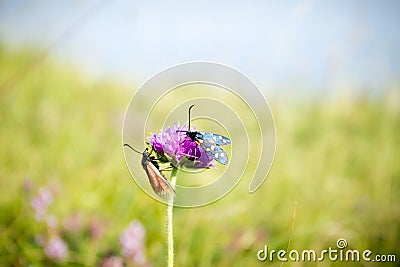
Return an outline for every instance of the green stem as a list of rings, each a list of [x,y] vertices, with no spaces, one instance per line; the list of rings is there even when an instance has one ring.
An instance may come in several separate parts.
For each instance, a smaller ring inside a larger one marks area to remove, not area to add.
[[[173,229],[173,206],[174,198],[172,198],[168,204],[166,216],[166,220],[167,240],[167,266],[169,267],[173,267],[174,265],[174,250]],[[173,188],[175,188],[177,177],[177,173],[178,169],[174,167],[173,166],[171,173],[171,184]]]

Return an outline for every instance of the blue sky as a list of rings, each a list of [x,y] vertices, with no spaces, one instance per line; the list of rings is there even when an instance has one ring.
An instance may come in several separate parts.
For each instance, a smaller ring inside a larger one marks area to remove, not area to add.
[[[254,1],[250,4],[243,1],[99,1],[15,1],[7,0],[0,2],[0,40],[14,48],[34,46],[44,49],[51,47],[49,55],[62,62],[73,63],[85,73],[95,77],[110,76],[130,82],[140,83],[166,67],[189,61],[211,61],[225,64],[240,70],[260,85],[280,91],[296,86],[325,91],[347,88],[355,90],[382,90],[400,81],[400,35],[398,26],[400,22],[400,1],[320,1],[312,0],[290,1]]]

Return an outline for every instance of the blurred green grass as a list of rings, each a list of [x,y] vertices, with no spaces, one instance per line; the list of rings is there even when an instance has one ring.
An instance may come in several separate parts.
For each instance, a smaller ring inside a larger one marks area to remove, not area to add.
[[[346,238],[351,249],[370,249],[375,253],[398,254],[400,235],[400,167],[398,163],[400,156],[400,108],[398,90],[387,90],[382,95],[371,97],[301,100],[275,98],[270,100],[277,127],[277,147],[275,160],[270,174],[260,190],[251,195],[247,194],[247,184],[242,182],[226,197],[214,204],[196,209],[175,209],[176,266],[253,266],[262,265],[279,266],[279,262],[257,262],[256,253],[266,245],[274,249],[285,249],[290,235],[293,210],[297,202],[297,209],[290,249],[311,249],[320,250],[335,246],[338,238]],[[45,226],[35,221],[30,201],[40,186],[47,185],[57,192],[50,211],[59,218],[59,228],[63,227],[63,220],[74,214],[81,214],[83,229],[76,233],[61,232],[68,244],[70,253],[67,261],[57,264],[76,266],[96,266],[107,253],[120,251],[119,236],[131,220],[139,220],[146,228],[146,257],[153,266],[164,266],[166,257],[164,219],[165,206],[154,201],[145,195],[132,180],[124,162],[121,144],[121,131],[124,112],[134,89],[114,81],[92,81],[85,79],[71,67],[56,64],[48,59],[32,67],[29,72],[23,73],[12,83],[6,82],[33,58],[34,51],[11,52],[0,46],[0,84],[4,85],[0,91],[0,165],[0,262],[6,266],[46,266],[56,264],[47,258],[36,239],[47,230]],[[102,234],[94,241],[89,232],[94,221],[102,230]],[[339,266],[343,264],[325,261],[323,266]],[[297,266],[308,266],[312,263],[296,263]]]

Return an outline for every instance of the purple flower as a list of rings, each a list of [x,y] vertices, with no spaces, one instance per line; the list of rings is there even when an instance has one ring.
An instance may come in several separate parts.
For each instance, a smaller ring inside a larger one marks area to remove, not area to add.
[[[190,137],[186,136],[185,135],[185,140],[181,146],[181,151],[183,155],[187,155],[187,157],[188,161],[184,165],[188,167],[203,168],[210,167],[214,166],[213,160],[215,159],[206,153],[195,141],[192,141]]]
[[[120,237],[120,242],[122,246],[122,253],[125,258],[130,262],[136,265],[143,265],[146,263],[145,250],[144,240],[145,234],[145,230],[141,223],[137,221],[132,221],[129,225],[124,231]]]
[[[178,130],[187,130],[187,127],[180,128],[178,123],[173,125],[175,126],[166,128],[163,132],[162,129],[158,135],[154,134],[154,135],[148,138],[152,145],[155,151],[161,154],[166,154],[174,159],[179,162],[182,157],[186,156],[181,151],[181,144],[184,140],[186,134],[179,132],[175,132]]]
[[[213,158],[206,153],[196,142],[191,140],[191,138],[187,136],[185,132],[176,132],[179,131],[188,131],[188,125],[184,125],[181,129],[179,123],[175,123],[173,127],[169,127],[164,130],[161,130],[159,134],[148,137],[148,141],[152,144],[153,149],[160,154],[166,154],[166,155],[174,165],[183,165],[187,167],[203,168],[213,166]],[[195,131],[195,127],[192,127],[191,131]]]
[[[159,135],[154,134],[153,137],[148,137],[148,139],[152,144],[153,148],[156,152],[160,154],[164,154],[163,146],[164,148],[164,146],[161,139]]]
[[[66,259],[68,255],[68,248],[66,243],[60,237],[56,236],[52,236],[46,243],[44,249],[45,254],[51,259],[58,261],[62,261]]]
[[[41,187],[39,190],[39,195],[31,199],[31,205],[35,212],[35,218],[38,222],[42,222],[45,218],[47,214],[47,210],[48,206],[52,203],[53,199],[53,195],[50,190],[46,187]]]

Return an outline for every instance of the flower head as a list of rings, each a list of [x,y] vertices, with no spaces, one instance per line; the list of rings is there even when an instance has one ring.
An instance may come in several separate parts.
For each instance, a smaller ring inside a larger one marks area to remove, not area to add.
[[[32,198],[30,203],[35,212],[35,219],[39,222],[43,221],[47,215],[47,210],[48,206],[52,203],[53,199],[53,195],[51,191],[46,187],[41,187],[39,190],[39,194],[33,198]]]
[[[51,259],[58,261],[62,261],[66,259],[68,255],[68,248],[66,243],[60,237],[56,236],[52,236],[46,243],[44,249],[45,254]]]
[[[124,231],[120,237],[120,242],[122,246],[122,253],[125,258],[130,262],[136,265],[143,265],[146,263],[144,239],[145,235],[145,230],[141,223],[137,221],[132,221],[129,225]]]
[[[158,153],[169,157],[171,162],[175,165],[183,165],[188,167],[203,168],[213,166],[213,158],[208,155],[199,145],[188,136],[184,132],[189,130],[187,124],[182,127],[179,126],[179,123],[175,123],[173,127],[169,127],[164,130],[161,130],[159,134],[155,134],[152,136],[148,137],[148,141],[152,144],[153,149]],[[191,131],[195,131],[195,127],[192,127]]]

